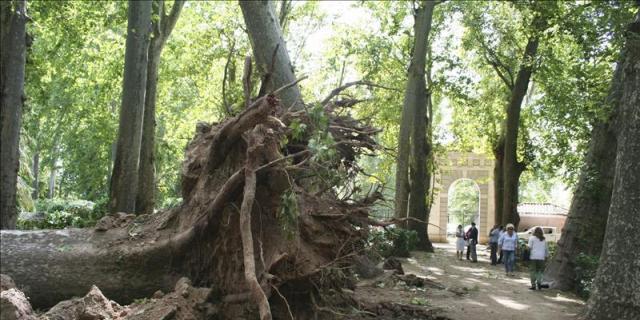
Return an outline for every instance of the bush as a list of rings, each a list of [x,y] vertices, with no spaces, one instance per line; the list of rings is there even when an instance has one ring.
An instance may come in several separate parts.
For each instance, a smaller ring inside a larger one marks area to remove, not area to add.
[[[575,281],[577,285],[576,290],[578,295],[585,299],[589,298],[591,291],[591,287],[593,283],[599,263],[599,256],[588,255],[581,252],[576,258],[575,265]]]
[[[399,257],[410,257],[410,251],[415,250],[418,240],[417,234],[415,231],[398,228],[377,229],[372,229],[369,235],[367,246],[367,254],[374,262],[382,258],[387,258],[392,256]]]
[[[94,202],[82,200],[57,199],[46,199],[38,200],[36,204],[37,213],[24,213],[19,216],[17,224],[18,229],[60,229],[68,227],[89,227],[94,225],[96,221],[104,215],[103,211],[97,210]]]

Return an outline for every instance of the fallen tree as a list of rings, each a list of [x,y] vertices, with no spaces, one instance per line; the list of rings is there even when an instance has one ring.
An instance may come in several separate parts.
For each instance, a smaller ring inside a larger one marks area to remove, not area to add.
[[[108,297],[120,303],[128,303],[137,298],[149,297],[157,290],[170,291],[181,276],[189,277],[196,286],[212,288],[207,300],[223,318],[234,318],[259,313],[263,319],[270,318],[272,313],[311,313],[321,302],[323,288],[342,287],[349,284],[348,273],[331,271],[348,263],[350,258],[360,253],[368,231],[366,226],[375,222],[368,217],[368,208],[379,195],[375,193],[360,200],[353,199],[353,193],[338,196],[336,181],[346,181],[358,170],[354,163],[359,154],[375,150],[374,134],[378,131],[344,115],[336,116],[334,112],[341,103],[329,103],[321,108],[286,111],[273,93],[258,99],[240,114],[216,125],[199,124],[196,135],[187,148],[182,175],[183,202],[180,207],[155,214],[136,216],[120,213],[104,217],[94,230],[80,229],[29,231],[1,231],[1,273],[11,276],[23,289],[35,307],[44,308],[74,296],[83,296],[95,284]],[[331,144],[320,148],[315,146],[323,135]],[[323,157],[317,150],[335,150],[336,154]]]

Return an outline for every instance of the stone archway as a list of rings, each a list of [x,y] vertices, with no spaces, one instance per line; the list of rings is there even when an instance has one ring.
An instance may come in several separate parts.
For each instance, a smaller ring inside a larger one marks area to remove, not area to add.
[[[473,180],[478,185],[480,193],[480,200],[479,221],[478,225],[480,242],[485,244],[488,240],[488,232],[495,222],[495,212],[493,178],[494,161],[485,155],[472,153],[456,152],[448,152],[444,158],[436,159],[437,165],[437,169],[435,175],[435,190],[433,203],[431,207],[429,219],[430,224],[428,228],[429,237],[432,242],[447,242],[447,237],[446,233],[448,218],[448,191],[452,184],[459,179],[465,178]]]

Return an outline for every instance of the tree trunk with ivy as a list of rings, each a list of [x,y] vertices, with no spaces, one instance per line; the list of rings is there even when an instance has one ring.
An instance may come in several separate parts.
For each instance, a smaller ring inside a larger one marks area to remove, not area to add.
[[[619,131],[615,164],[615,176],[604,242],[598,270],[592,286],[593,290],[587,305],[586,320],[627,319],[640,319],[640,291],[638,287],[640,280],[640,251],[630,249],[629,242],[640,228],[640,138],[640,77],[640,11],[638,11],[635,21],[628,27],[626,42],[621,63],[622,75],[620,81],[612,84],[620,89],[620,106]]]

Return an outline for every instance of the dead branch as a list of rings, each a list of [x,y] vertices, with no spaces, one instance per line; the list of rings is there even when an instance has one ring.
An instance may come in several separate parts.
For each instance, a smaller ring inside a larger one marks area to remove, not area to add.
[[[232,43],[231,47],[228,54],[223,73],[222,86],[222,95],[224,108],[227,114],[227,115],[231,116],[233,114],[230,106],[227,99],[226,89],[227,83],[228,72],[229,66],[235,50],[235,39]]]
[[[243,81],[244,103],[245,109],[249,108],[251,101],[252,84],[251,80],[252,74],[252,65],[251,56],[247,55],[245,58],[244,65],[242,81]]]
[[[350,82],[332,90],[330,94],[320,102],[323,106],[327,104],[331,99],[338,95],[343,91],[353,86],[362,85],[366,85],[364,86],[379,88],[396,91],[400,91],[399,89],[384,86],[373,83],[369,81],[363,80],[357,80],[359,81]]]
[[[300,82],[308,78],[308,76],[304,76],[300,78],[275,90],[272,94],[276,96],[283,91],[296,85]]]

